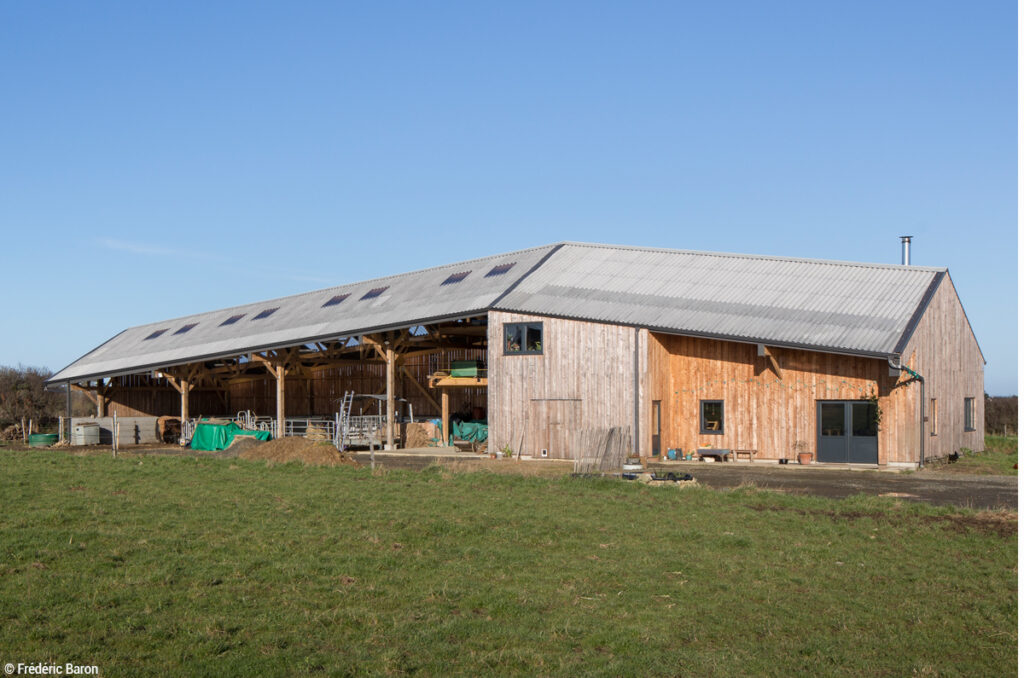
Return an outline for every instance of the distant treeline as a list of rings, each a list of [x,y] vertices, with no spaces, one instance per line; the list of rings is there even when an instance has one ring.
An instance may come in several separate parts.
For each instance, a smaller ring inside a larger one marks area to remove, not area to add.
[[[40,430],[44,427],[54,427],[59,417],[66,413],[66,395],[62,392],[45,391],[45,382],[53,373],[45,368],[19,366],[15,367],[0,366],[0,431],[12,426],[21,426],[21,422],[34,422],[33,430]],[[80,393],[72,393],[72,414],[79,416],[89,414],[92,410],[91,405],[86,397]]]
[[[1018,426],[1018,399],[1016,395],[1012,396],[992,397],[986,394],[985,409],[985,423],[986,433],[995,434],[1011,433],[1016,435]]]

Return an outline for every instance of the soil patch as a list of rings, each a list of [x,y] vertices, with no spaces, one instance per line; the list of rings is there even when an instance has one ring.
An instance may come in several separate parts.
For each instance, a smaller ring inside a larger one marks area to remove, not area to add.
[[[308,465],[325,466],[356,465],[355,461],[339,452],[332,444],[318,441],[314,441],[299,437],[287,437],[253,445],[242,442],[237,444],[244,446],[237,456],[247,460],[264,460],[274,463],[283,463],[298,461]],[[229,449],[234,448],[234,443]]]

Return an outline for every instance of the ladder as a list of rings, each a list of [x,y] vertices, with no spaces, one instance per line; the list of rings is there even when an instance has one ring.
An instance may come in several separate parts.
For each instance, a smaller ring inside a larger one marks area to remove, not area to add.
[[[350,431],[350,415],[355,392],[353,391],[345,391],[344,395],[340,402],[339,412],[336,416],[335,435],[335,445],[339,451],[344,451],[348,444]]]

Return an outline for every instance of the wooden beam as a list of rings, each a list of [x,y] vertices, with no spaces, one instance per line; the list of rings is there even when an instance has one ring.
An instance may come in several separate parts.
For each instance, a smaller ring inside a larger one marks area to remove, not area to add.
[[[475,377],[457,377],[432,375],[429,382],[430,388],[451,387],[487,387],[487,378]]]
[[[442,406],[441,409],[442,413],[441,418],[441,436],[445,446],[449,446],[449,425],[450,413],[449,394],[447,389],[441,389]]]
[[[390,342],[386,344],[386,418],[386,445],[385,449],[390,450],[394,449],[395,402],[394,397],[395,365],[395,351]]]
[[[403,365],[398,368],[403,375],[434,407],[439,414],[442,410],[441,406],[437,401],[409,372],[404,365]]]
[[[277,381],[276,387],[276,404],[277,428],[278,438],[283,438],[285,431],[285,386],[286,370],[283,365],[277,365],[274,369],[274,374]]]

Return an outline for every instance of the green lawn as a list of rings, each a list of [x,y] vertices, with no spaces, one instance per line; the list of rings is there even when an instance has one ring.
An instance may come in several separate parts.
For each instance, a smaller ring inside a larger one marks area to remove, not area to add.
[[[1018,440],[1016,435],[1006,436],[985,434],[985,449],[977,452],[966,450],[961,451],[959,459],[954,463],[949,463],[945,460],[939,460],[928,464],[929,470],[964,474],[983,475],[1017,475],[1018,471],[1015,467],[1018,462]]]
[[[643,486],[625,481],[527,477],[486,473],[390,472],[173,457],[79,457],[51,451],[0,451],[0,661],[97,664],[106,676],[445,675],[773,675],[1016,675],[1017,638],[1016,515],[957,511],[865,497],[838,502],[749,490],[728,492]]]

